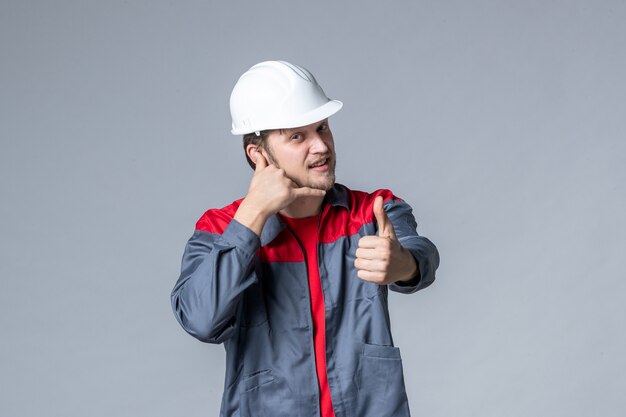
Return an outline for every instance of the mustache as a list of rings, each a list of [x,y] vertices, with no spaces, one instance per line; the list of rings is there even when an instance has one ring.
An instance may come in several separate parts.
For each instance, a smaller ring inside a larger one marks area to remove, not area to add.
[[[311,166],[318,164],[325,161],[329,163],[333,161],[333,159],[332,155],[329,154],[325,156],[309,162],[308,165]]]

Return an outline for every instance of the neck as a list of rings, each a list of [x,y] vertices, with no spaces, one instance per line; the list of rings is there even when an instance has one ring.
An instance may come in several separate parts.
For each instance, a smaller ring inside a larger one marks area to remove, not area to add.
[[[295,200],[291,204],[280,211],[280,213],[288,217],[295,218],[300,218],[309,217],[318,214],[320,211],[324,197],[303,197]]]

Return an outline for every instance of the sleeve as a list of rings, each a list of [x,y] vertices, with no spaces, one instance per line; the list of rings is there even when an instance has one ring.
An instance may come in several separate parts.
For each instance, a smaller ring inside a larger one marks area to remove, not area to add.
[[[412,208],[402,199],[393,198],[386,201],[383,206],[388,216],[394,227],[395,232],[401,245],[413,255],[418,265],[418,275],[409,281],[401,283],[390,284],[389,289],[396,292],[408,294],[413,293],[430,285],[435,279],[435,272],[439,265],[439,254],[437,248],[430,240],[417,234],[417,224],[412,213]]]
[[[232,219],[222,234],[208,232],[203,230],[196,230],[186,245],[182,259],[180,276],[171,293],[172,308],[178,322],[190,334],[201,341],[211,343],[221,343],[232,336],[236,323],[236,315],[241,297],[246,289],[255,283],[257,279],[254,270],[256,254],[260,246],[260,239],[255,233],[240,223]]]

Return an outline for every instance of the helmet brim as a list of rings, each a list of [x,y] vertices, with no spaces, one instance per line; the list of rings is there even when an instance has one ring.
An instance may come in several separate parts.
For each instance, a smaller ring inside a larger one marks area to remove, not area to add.
[[[328,102],[317,108],[309,112],[303,114],[296,118],[291,118],[288,123],[280,120],[270,121],[264,124],[260,125],[254,130],[243,128],[231,129],[231,133],[234,135],[243,135],[263,130],[288,129],[306,126],[323,120],[335,114],[342,108],[343,104],[341,101],[335,100],[329,100]]]

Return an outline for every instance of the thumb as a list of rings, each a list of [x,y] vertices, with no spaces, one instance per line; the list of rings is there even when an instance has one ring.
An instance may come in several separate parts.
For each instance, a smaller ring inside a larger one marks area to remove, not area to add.
[[[387,237],[395,240],[396,238],[395,231],[392,224],[383,208],[383,196],[378,196],[375,200],[373,205],[373,209],[374,215],[378,224],[379,236],[382,237]]]

